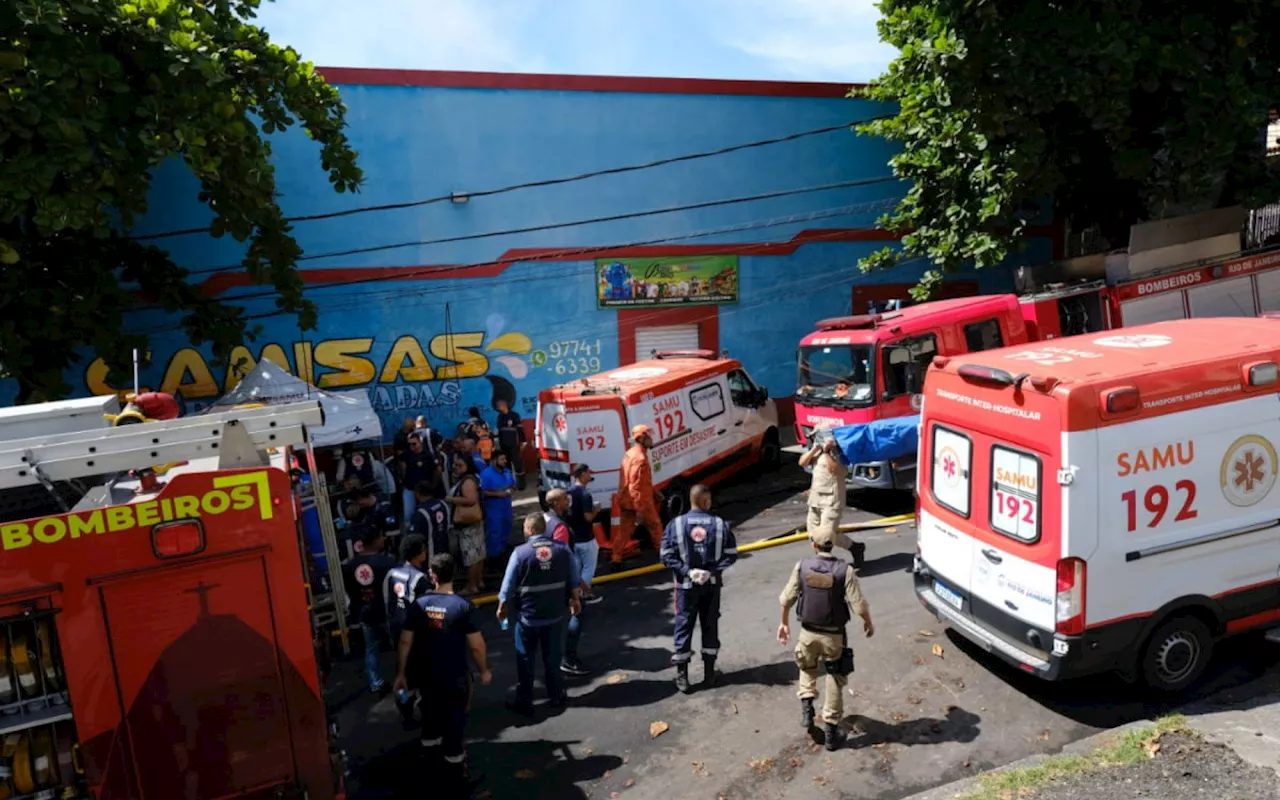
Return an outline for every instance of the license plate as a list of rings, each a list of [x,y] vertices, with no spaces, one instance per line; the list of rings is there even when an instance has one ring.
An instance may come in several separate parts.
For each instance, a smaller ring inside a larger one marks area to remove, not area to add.
[[[934,593],[939,597],[958,610],[962,610],[963,602],[962,598],[956,593],[943,585],[939,582],[935,581],[933,584]]]

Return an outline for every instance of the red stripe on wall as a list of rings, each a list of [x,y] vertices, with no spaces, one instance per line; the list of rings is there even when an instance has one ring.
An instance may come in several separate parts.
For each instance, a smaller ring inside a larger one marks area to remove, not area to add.
[[[441,71],[332,67],[320,67],[316,70],[332,85],[396,86],[446,88],[606,92],[825,98],[845,98],[851,89],[866,84],[681,78],[669,78],[457,71]]]

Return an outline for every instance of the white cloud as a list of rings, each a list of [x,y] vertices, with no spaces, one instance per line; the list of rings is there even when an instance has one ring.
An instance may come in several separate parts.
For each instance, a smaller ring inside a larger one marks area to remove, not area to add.
[[[494,71],[538,71],[547,65],[523,31],[534,10],[533,4],[516,0],[344,0],[277,0],[262,5],[258,20],[277,43],[287,43],[298,49],[304,57],[324,66],[337,66]]]
[[[896,54],[895,48],[879,41],[876,26],[879,13],[873,0],[715,0],[722,14],[711,25],[714,35],[724,44],[769,63],[781,72],[796,79],[860,82],[875,78]]]

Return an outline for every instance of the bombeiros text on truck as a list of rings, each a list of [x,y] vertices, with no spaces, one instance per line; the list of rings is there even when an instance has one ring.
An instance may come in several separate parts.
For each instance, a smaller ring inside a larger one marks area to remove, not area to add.
[[[1280,625],[1280,492],[1276,491],[1280,437],[1280,330],[1273,319],[1219,317],[1165,322],[1079,336],[1051,352],[1036,344],[934,359],[925,381],[919,445],[918,550],[914,571],[917,596],[925,607],[963,636],[1024,671],[1049,680],[1114,671],[1164,692],[1181,691],[1197,681],[1222,637]]]

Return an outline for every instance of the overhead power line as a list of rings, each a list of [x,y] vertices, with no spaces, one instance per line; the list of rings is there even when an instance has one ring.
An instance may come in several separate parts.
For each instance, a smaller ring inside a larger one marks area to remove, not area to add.
[[[852,126],[894,117],[889,114],[794,133],[781,136],[631,165],[603,169],[555,178],[520,183],[487,190],[470,191],[462,193],[469,198],[487,197],[527,189],[554,186],[605,176],[621,174],[723,155],[848,129]],[[454,201],[455,193],[410,201],[368,206],[338,211],[289,217],[287,222],[303,222],[333,219],[366,213],[398,210]],[[137,241],[149,241],[180,236],[209,233],[210,227],[206,226],[129,237]]]
[[[342,257],[415,247],[479,240],[504,236],[539,232],[689,211],[832,190],[896,181],[901,179],[892,175],[768,192],[764,193],[635,212],[629,212],[566,222],[551,223],[494,231],[349,249],[300,256],[297,260],[304,261]],[[191,271],[192,276],[240,269],[239,264]]]

